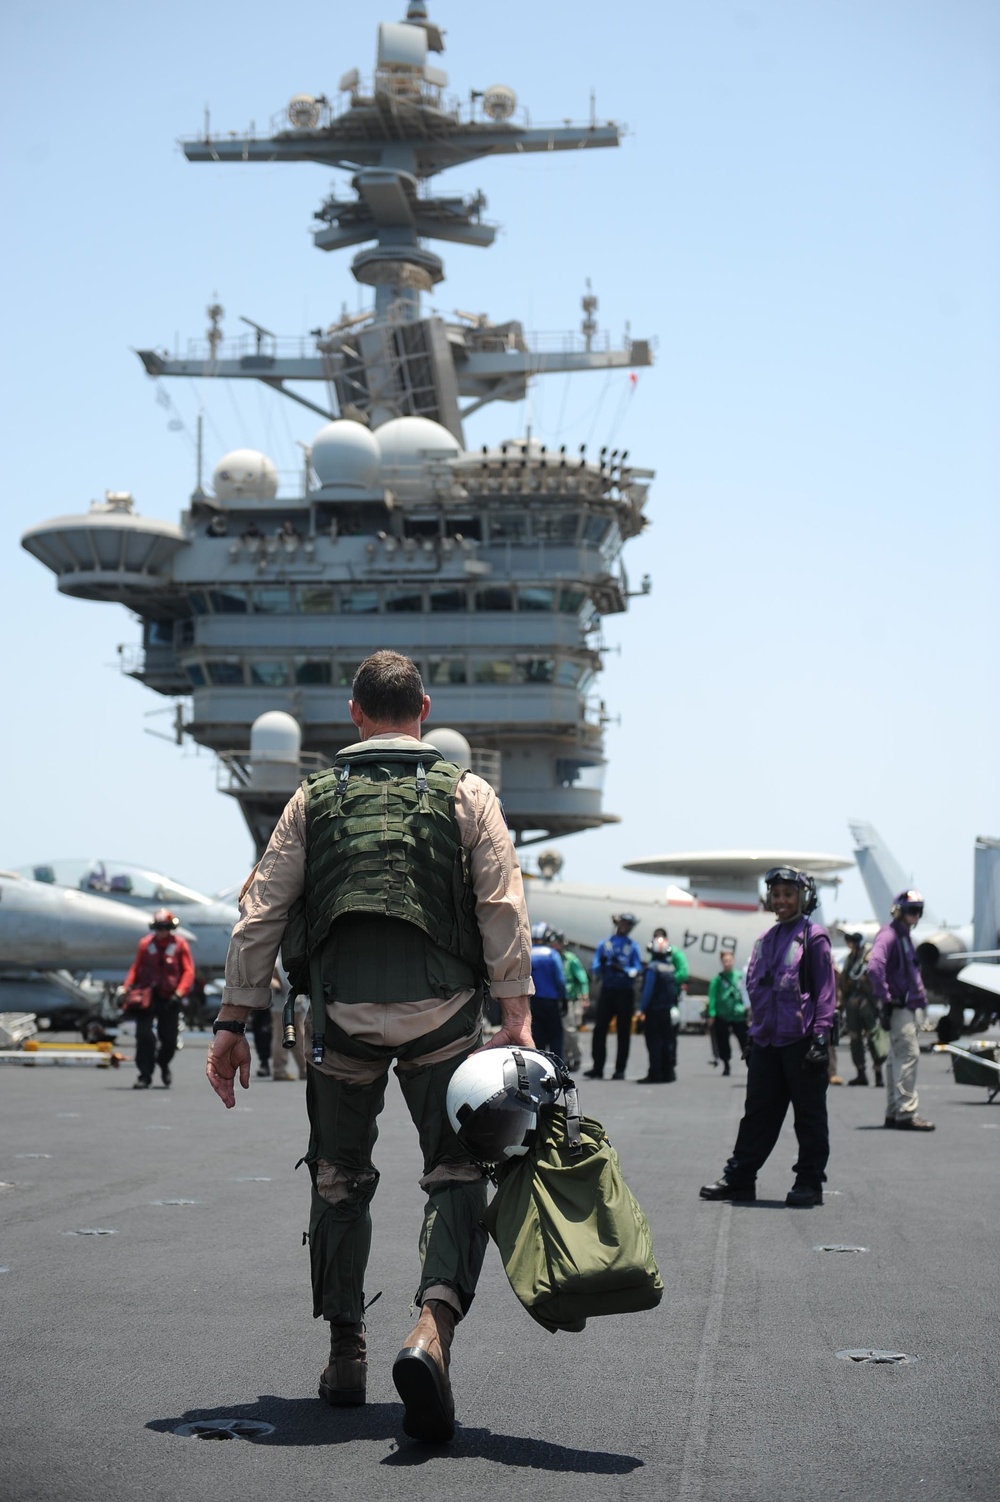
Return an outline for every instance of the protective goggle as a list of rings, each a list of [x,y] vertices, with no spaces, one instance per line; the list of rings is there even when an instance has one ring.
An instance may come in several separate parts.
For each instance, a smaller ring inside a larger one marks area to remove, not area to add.
[[[787,866],[773,867],[765,873],[764,880],[765,885],[769,887],[773,884],[780,883],[788,883],[800,888],[806,885],[805,879],[800,871]]]
[[[914,915],[918,917],[922,917],[924,910],[924,904],[921,902],[913,902],[900,904],[900,910],[902,913]]]

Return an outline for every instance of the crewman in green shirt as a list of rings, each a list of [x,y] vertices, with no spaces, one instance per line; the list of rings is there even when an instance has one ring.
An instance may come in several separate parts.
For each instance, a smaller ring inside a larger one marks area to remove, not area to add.
[[[720,956],[722,971],[710,981],[706,1014],[713,1032],[719,1057],[723,1063],[723,1076],[731,1075],[730,1031],[736,1036],[744,1059],[748,1049],[748,1033],[745,1004],[742,986],[742,972],[735,970],[735,957],[731,951],[723,950]]]

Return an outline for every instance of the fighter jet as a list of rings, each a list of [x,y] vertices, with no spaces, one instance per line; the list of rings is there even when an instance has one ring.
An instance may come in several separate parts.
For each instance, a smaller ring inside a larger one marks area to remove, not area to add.
[[[166,906],[176,913],[185,932],[197,944],[194,952],[197,968],[206,979],[219,978],[224,972],[226,954],[233,927],[239,915],[237,906],[231,902],[209,897],[166,876],[137,865],[116,860],[67,858],[20,869],[37,882],[95,895],[145,914],[145,924],[155,908]]]
[[[67,890],[32,880],[17,872],[4,871],[0,873],[0,1011],[26,1011],[50,1019],[53,1025],[70,1027],[100,1009],[107,988],[87,978],[99,972],[120,982],[134,957],[139,940],[149,929],[145,915],[80,890]]]

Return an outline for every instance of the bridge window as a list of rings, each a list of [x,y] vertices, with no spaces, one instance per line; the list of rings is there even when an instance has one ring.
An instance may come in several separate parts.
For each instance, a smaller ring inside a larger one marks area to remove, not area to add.
[[[450,588],[448,589],[431,589],[430,594],[430,609],[432,613],[453,612],[461,612],[466,610],[468,601],[467,590],[460,588]]]
[[[379,608],[379,600],[378,591],[373,589],[343,589],[340,595],[340,607],[342,613],[357,614],[377,613]]]
[[[203,687],[206,683],[206,677],[204,669],[200,663],[190,663],[185,666],[185,671],[190,682],[193,687]]]
[[[559,610],[561,613],[576,614],[588,600],[585,591],[573,588],[562,588],[559,593]]]
[[[209,680],[212,684],[221,685],[242,685],[244,681],[243,663],[235,658],[230,660],[209,660],[206,665]]]
[[[257,589],[254,593],[254,609],[256,613],[277,614],[291,614],[296,612],[296,592],[290,588],[269,587]]]
[[[481,611],[511,611],[513,607],[513,594],[509,588],[497,587],[488,587],[476,591],[476,610]]]
[[[301,588],[300,595],[301,611],[306,614],[326,614],[333,613],[334,607],[334,590],[328,586],[310,586]]]
[[[360,664],[356,662],[338,661],[336,666],[335,681],[339,687],[352,688],[354,677]]]
[[[243,590],[216,590],[209,593],[209,600],[213,611],[220,614],[237,613],[246,613],[248,608],[247,592]]]
[[[598,546],[604,541],[608,534],[612,524],[608,517],[599,515],[592,515],[587,520],[584,527],[584,540],[594,546]]]
[[[396,613],[418,613],[422,611],[423,605],[422,591],[416,590],[385,590],[385,611]]]
[[[579,523],[579,514],[575,511],[548,511],[532,513],[532,538],[537,541],[546,541],[565,545],[572,544],[576,539]]]
[[[556,681],[563,686],[576,687],[580,679],[582,671],[581,665],[573,661],[563,659],[559,664]]]
[[[306,686],[311,685],[330,685],[332,677],[331,666],[328,660],[305,660],[296,662],[295,673],[295,684]]]
[[[514,665],[509,659],[475,659],[473,665],[473,671],[474,681],[478,684],[511,684],[514,680]]]
[[[555,602],[555,591],[550,588],[527,586],[521,585],[518,591],[518,610],[523,611],[553,611]]]
[[[527,529],[527,515],[522,512],[498,512],[489,516],[489,537],[491,543],[506,541],[515,542],[522,542],[526,539]]]
[[[255,686],[274,687],[285,687],[289,682],[289,673],[288,664],[283,661],[262,661],[249,664],[251,681]]]
[[[537,683],[551,683],[554,677],[555,669],[555,662],[551,659],[530,658],[516,661],[515,672],[516,681],[528,684]]]
[[[428,671],[427,680],[428,686],[437,687],[467,683],[467,671],[466,662],[463,657],[453,657],[451,658],[431,658],[428,663]]]

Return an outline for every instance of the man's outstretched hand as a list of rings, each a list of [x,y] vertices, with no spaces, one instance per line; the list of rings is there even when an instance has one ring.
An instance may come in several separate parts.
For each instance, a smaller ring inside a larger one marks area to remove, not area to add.
[[[229,1110],[235,1106],[235,1079],[238,1073],[241,1087],[246,1090],[249,1086],[251,1062],[251,1052],[245,1036],[227,1031],[215,1035],[206,1061],[206,1074],[213,1089]]]

